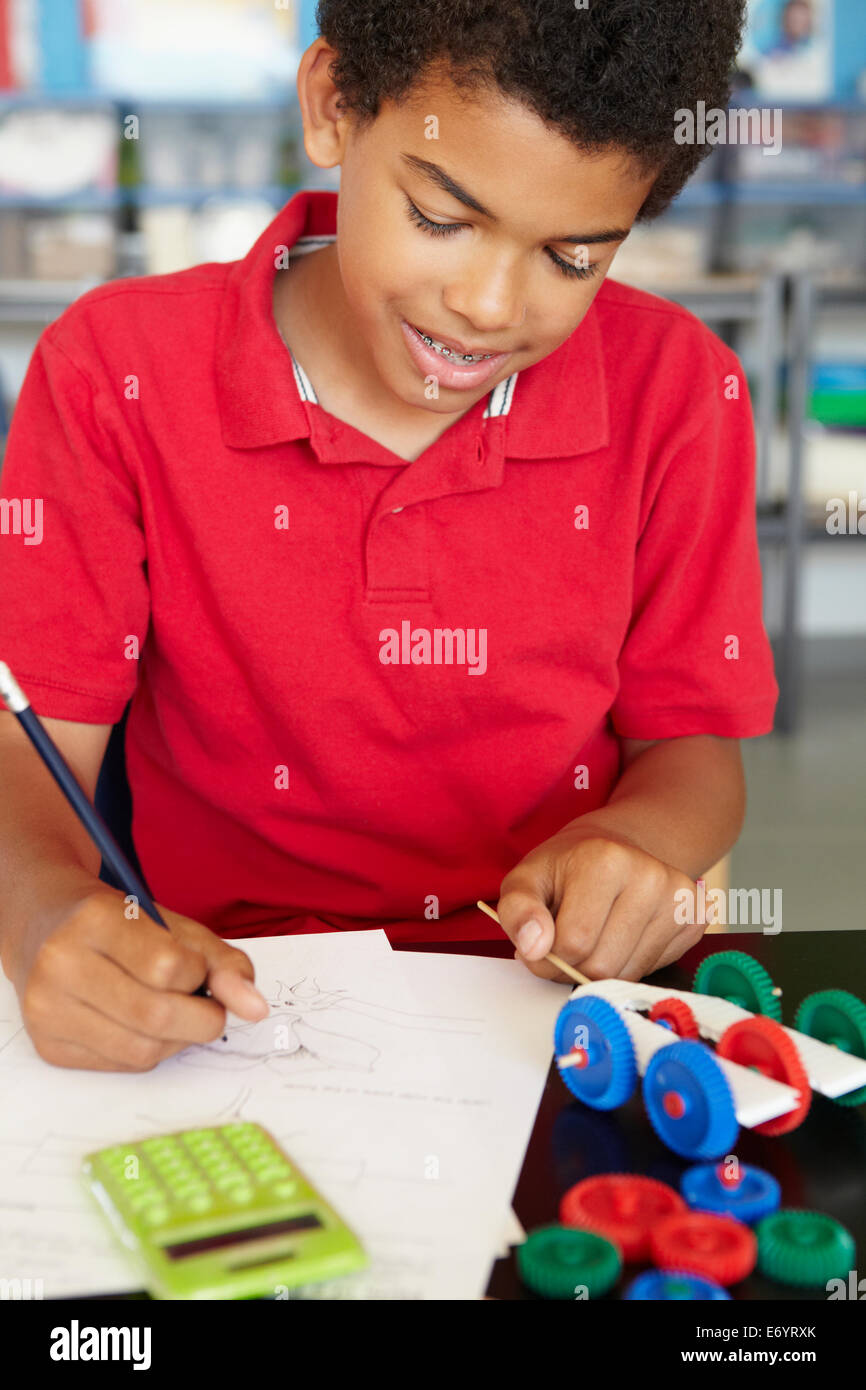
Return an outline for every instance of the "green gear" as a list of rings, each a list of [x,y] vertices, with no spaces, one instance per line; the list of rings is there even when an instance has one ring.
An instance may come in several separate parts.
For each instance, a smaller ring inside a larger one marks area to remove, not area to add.
[[[758,1241],[758,1268],[766,1277],[780,1283],[802,1287],[824,1287],[831,1278],[846,1278],[855,1261],[855,1242],[848,1230],[838,1221],[824,1213],[782,1209],[763,1218],[755,1228]]]
[[[809,994],[801,1003],[795,1016],[794,1029],[829,1045],[835,1046],[853,1056],[866,1059],[866,1004],[853,994],[843,989],[830,989]],[[835,1098],[842,1106],[856,1106],[866,1101],[866,1084],[853,1091]]]
[[[551,1225],[532,1232],[517,1250],[518,1271],[523,1282],[536,1293],[548,1299],[574,1300],[576,1287],[585,1285],[589,1298],[600,1298],[617,1282],[622,1270],[622,1260],[618,1248],[610,1241],[592,1232],[558,1225]]]
[[[693,983],[693,992],[721,997],[752,1013],[767,1016],[781,1023],[782,1015],[780,999],[773,993],[774,984],[766,970],[756,959],[744,952],[731,950],[716,953],[705,958],[697,968]]]

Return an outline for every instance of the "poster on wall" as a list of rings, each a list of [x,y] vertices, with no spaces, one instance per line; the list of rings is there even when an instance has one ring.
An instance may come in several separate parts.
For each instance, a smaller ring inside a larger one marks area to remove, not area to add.
[[[749,0],[747,32],[738,67],[748,76],[750,87],[761,96],[805,102],[826,99],[832,95],[833,0]]]

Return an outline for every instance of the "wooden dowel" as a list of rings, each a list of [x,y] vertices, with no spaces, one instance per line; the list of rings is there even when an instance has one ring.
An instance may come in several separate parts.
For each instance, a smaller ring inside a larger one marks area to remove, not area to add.
[[[578,984],[590,985],[594,982],[557,956],[552,953],[548,953],[545,958],[557,969]],[[501,926],[501,921],[496,911],[483,901],[477,900],[477,907],[489,916],[494,921]]]
[[[585,1061],[585,1054],[581,1053],[572,1053],[562,1056],[557,1056],[555,1059],[560,1070],[579,1065],[583,1065]]]

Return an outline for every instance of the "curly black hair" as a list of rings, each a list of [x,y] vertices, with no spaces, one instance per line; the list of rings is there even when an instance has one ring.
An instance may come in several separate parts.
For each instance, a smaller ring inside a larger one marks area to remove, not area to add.
[[[365,122],[376,117],[383,101],[401,99],[432,63],[447,62],[451,77],[461,88],[489,84],[522,103],[586,151],[620,148],[635,156],[642,171],[659,173],[638,217],[645,220],[659,215],[681,189],[710,148],[707,144],[674,143],[675,112],[705,101],[707,109],[726,107],[744,19],[745,0],[591,0],[584,10],[572,0],[318,0],[317,17],[320,32],[338,54],[331,71],[343,105]]]

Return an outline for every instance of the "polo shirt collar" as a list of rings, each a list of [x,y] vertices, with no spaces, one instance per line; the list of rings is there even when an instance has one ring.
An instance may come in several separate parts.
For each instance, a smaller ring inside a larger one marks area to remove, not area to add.
[[[313,249],[317,238],[324,244],[336,233],[337,193],[305,190],[291,199],[264,230],[245,257],[230,265],[224,286],[217,330],[215,372],[223,441],[232,448],[258,448],[310,436],[311,387],[281,340],[272,312],[273,281],[281,248],[293,248],[303,237],[305,250]],[[494,419],[504,424],[504,454],[519,458],[566,457],[604,447],[609,441],[608,398],[598,317],[595,301],[575,333],[548,358],[508,378],[489,394],[482,416],[488,429]],[[579,353],[579,372],[575,376],[574,353]]]
[[[293,197],[264,230],[245,257],[230,266],[224,287],[217,331],[215,371],[223,441],[230,447],[247,448],[263,447],[309,436],[311,427],[295,382],[291,357],[281,339],[273,315],[272,295],[277,259],[284,248],[291,249],[301,237],[335,232],[336,194],[312,190]]]

